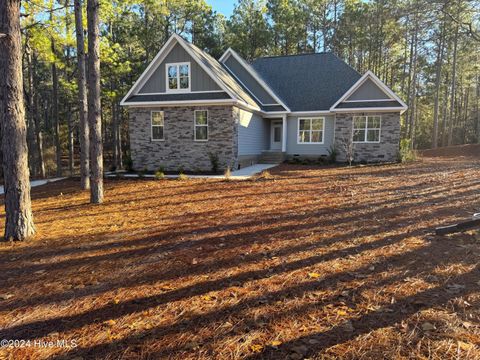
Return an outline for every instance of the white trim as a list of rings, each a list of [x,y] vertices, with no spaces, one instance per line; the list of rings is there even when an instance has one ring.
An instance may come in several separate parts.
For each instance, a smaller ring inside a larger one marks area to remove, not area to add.
[[[332,111],[339,109],[335,109],[337,105],[344,101],[346,99],[354,92],[369,78],[384,92],[392,98],[392,100],[395,100],[400,103],[401,107],[400,110],[404,111],[408,108],[406,104],[387,86],[372,72],[369,69],[350,89],[346,91],[346,93],[329,109]],[[357,109],[347,109],[351,111],[354,110],[359,110]],[[364,101],[369,101],[368,99]],[[398,107],[395,109],[399,109]]]
[[[224,63],[224,61],[228,60],[228,58],[232,55],[233,49],[232,49],[229,47],[222,55],[219,59],[218,61]]]
[[[223,63],[229,58],[227,57],[233,56],[244,68],[264,89],[270,96],[279,103],[274,105],[282,105],[290,113],[290,109],[286,105],[260,77],[252,67],[239,55],[230,47],[221,57],[219,61]],[[250,92],[253,92],[250,90],[249,88]]]
[[[351,103],[368,102],[383,102],[396,101],[393,99],[387,98],[389,99],[379,99],[361,100],[344,100],[343,103]]]
[[[161,141],[165,141],[165,116],[164,111],[158,110],[152,110],[150,113],[150,121],[151,135],[150,140],[153,142]],[[160,139],[154,139],[153,136],[153,128],[154,126],[159,127],[161,126],[160,125],[153,125],[153,113],[161,113],[163,117],[163,125],[161,125],[162,129],[163,127],[162,135],[164,136]]]
[[[239,100],[226,86],[223,82],[219,80],[217,76],[207,67],[187,45],[185,45],[185,41],[183,38],[178,35],[174,33],[173,35],[172,35],[190,56],[195,59],[197,63],[207,74],[211,76],[211,77],[220,87],[221,88],[225,90],[225,92],[234,99]]]
[[[298,117],[297,120],[297,145],[315,145],[324,144],[325,132],[325,124],[326,120],[325,117]],[[310,140],[312,131],[321,131],[319,130],[312,130],[312,120],[316,120],[318,119],[322,119],[322,128],[321,133],[322,131],[322,141],[320,142],[300,142],[299,139],[299,135],[300,131],[306,131],[304,130],[300,130],[300,120],[310,120],[310,130],[308,130],[310,133]]]
[[[380,115],[354,115],[352,119],[352,143],[357,144],[377,144],[381,142],[382,116]],[[355,130],[355,118],[359,118],[357,117],[365,117],[366,122],[365,127],[365,135],[364,137],[365,141],[354,141],[353,138]],[[369,128],[368,125],[368,118],[370,117],[374,117],[374,116],[379,118],[380,120],[379,128],[371,128],[371,130],[378,130],[379,132],[379,140],[377,141],[367,141]]]
[[[218,100],[186,100],[178,101],[180,100],[172,101],[160,101],[138,102],[129,102],[124,104],[124,106],[153,106],[151,105],[160,106],[183,106],[192,104],[193,105],[216,105],[214,104],[223,105],[228,104],[235,105],[236,101],[232,99],[220,99]]]
[[[190,93],[191,91],[191,62],[177,62],[175,63],[166,63],[165,66],[165,85],[166,93],[174,93],[172,94],[179,93]],[[180,69],[179,71],[180,66],[185,66],[183,65],[188,65],[188,88],[180,88]],[[169,76],[168,71],[169,67],[173,67],[174,66],[177,68],[176,73],[177,85],[177,89],[170,89],[169,86]]]
[[[190,91],[189,93],[193,94],[200,93],[223,93],[226,91],[220,90],[213,90],[209,91]],[[158,92],[154,93],[139,93],[136,95],[166,95],[169,93],[164,92]],[[170,93],[172,92],[168,92]]]
[[[287,116],[285,113],[282,117],[282,152],[286,152],[287,142]]]
[[[182,47],[197,63],[215,82],[222,89],[234,100],[238,100],[234,93],[228,89],[224,83],[216,76],[212,72],[191,50],[184,42],[186,41],[177,34],[173,34],[171,36],[160,50],[152,61],[130,89],[121,101],[120,104],[126,106],[137,105],[137,103],[127,103],[125,102],[133,93],[138,94],[138,90],[143,86],[142,82],[148,80],[147,76],[151,75],[151,72],[155,71],[169,52],[175,44],[175,42],[181,45]],[[157,102],[153,102],[148,105],[157,104]]]
[[[209,140],[208,119],[208,110],[206,109],[196,109],[198,110],[194,110],[194,141],[197,142],[206,142]],[[205,139],[197,139],[196,136],[196,130],[197,126],[200,127],[206,127],[207,131],[207,138]],[[196,113],[201,111],[204,112],[206,112],[206,118],[207,122],[206,125],[197,125],[197,122]]]
[[[150,72],[153,68],[153,72],[163,60],[163,58],[169,53],[165,50],[171,50],[169,47],[173,44],[174,46],[174,40],[176,41],[175,37],[171,36],[159,51],[155,57],[136,81],[127,93],[123,98],[120,103],[120,105],[125,105],[125,101],[130,97],[135,90],[139,90],[144,85],[140,86],[141,82],[148,76],[146,75],[151,75]],[[160,58],[163,56],[162,60]],[[154,70],[154,65],[156,65]]]
[[[306,116],[313,115],[311,116],[320,115],[333,115],[333,112],[329,110],[322,110],[318,111],[298,111],[290,112],[289,114],[293,116]]]
[[[278,118],[279,116],[288,115],[289,113],[285,111],[279,112],[266,112],[262,110],[262,111],[259,112],[263,115],[264,118]]]
[[[378,107],[376,108],[340,108],[332,110],[332,112],[337,113],[362,112],[400,112],[400,114],[403,114],[407,109],[408,108],[398,107]]]

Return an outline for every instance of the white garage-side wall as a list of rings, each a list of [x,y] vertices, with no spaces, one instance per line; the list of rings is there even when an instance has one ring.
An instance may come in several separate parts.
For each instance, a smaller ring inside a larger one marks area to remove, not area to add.
[[[288,117],[287,122],[287,155],[291,156],[296,155],[303,155],[313,157],[324,155],[328,155],[328,151],[334,143],[335,116],[333,115],[324,116],[310,115],[305,116],[296,116]],[[323,144],[310,144],[298,143],[298,118],[317,118],[322,117],[325,119],[324,132],[324,139]]]

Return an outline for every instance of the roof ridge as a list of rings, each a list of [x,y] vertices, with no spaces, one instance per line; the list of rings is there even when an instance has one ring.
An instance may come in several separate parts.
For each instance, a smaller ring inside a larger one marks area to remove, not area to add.
[[[300,56],[319,55],[332,55],[337,56],[332,52],[324,51],[326,52],[307,53],[296,54],[282,55],[274,55],[261,57],[254,59],[253,63],[254,62],[258,60],[272,58],[276,58],[295,57]]]

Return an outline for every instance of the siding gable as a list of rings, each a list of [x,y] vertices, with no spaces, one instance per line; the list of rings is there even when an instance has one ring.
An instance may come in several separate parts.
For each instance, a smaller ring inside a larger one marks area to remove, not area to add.
[[[190,62],[191,66],[191,92],[200,91],[217,91],[222,89],[218,85],[186,51],[181,45],[176,43],[164,59],[147,80],[140,90],[138,94],[153,93],[166,93],[166,69],[165,67],[167,63],[186,62]]]
[[[381,89],[368,77],[364,82],[359,88],[355,90],[355,92],[348,97],[345,101],[372,100],[383,100],[392,99]]]

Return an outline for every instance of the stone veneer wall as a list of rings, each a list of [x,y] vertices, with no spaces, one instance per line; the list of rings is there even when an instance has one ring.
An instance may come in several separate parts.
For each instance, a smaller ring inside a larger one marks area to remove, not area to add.
[[[380,143],[354,143],[354,161],[361,162],[387,162],[396,161],[398,156],[400,137],[400,114],[389,112],[387,113],[337,113],[335,123],[335,146],[338,152],[337,161],[346,162],[346,153],[344,144],[346,139],[351,139],[353,128],[353,117],[365,115],[381,115],[381,128]]]
[[[167,171],[177,171],[181,169],[187,171],[210,171],[212,167],[209,154],[213,153],[218,155],[221,169],[237,166],[238,150],[237,117],[233,106],[207,106],[201,107],[191,106],[187,107],[161,107],[129,108],[129,130],[131,155],[134,169],[154,171],[162,167]],[[208,141],[194,141],[194,110],[208,110]],[[164,141],[151,141],[151,121],[150,117],[151,111],[164,111]]]

